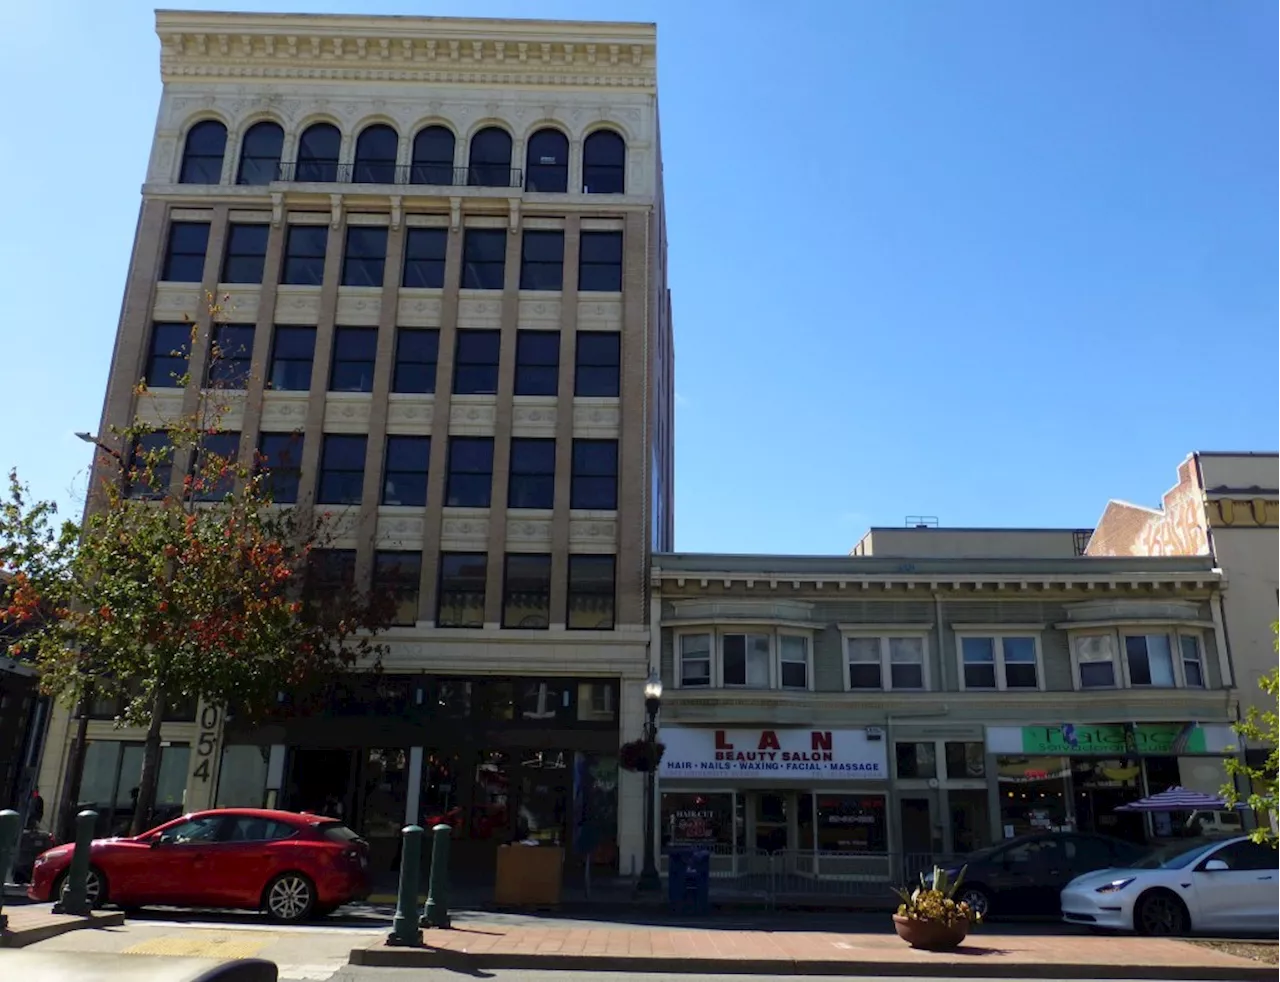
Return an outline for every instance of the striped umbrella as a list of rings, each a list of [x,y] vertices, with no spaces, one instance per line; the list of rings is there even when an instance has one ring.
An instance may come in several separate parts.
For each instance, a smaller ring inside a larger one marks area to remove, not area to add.
[[[1121,806],[1114,810],[1122,812],[1141,812],[1221,810],[1229,807],[1223,798],[1184,788],[1180,786],[1175,786],[1164,791]]]

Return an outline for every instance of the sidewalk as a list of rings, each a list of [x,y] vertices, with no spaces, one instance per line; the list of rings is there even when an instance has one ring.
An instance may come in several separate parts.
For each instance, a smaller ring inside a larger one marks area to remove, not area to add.
[[[607,972],[661,972],[685,974],[775,974],[1003,978],[1217,980],[1221,982],[1260,982],[1275,979],[1275,968],[1180,941],[1084,935],[1018,935],[980,928],[956,952],[930,953],[909,948],[889,928],[880,933],[846,933],[722,930],[691,928],[620,929],[605,926],[566,928],[488,924],[465,924],[452,930],[426,929],[423,948],[390,947],[381,941],[350,951],[351,965],[417,968],[444,968],[459,972],[504,969]]]
[[[4,913],[8,920],[8,925],[0,935],[0,948],[19,948],[52,938],[68,932],[86,928],[112,927],[124,924],[125,916],[122,911],[96,911],[84,917],[65,914],[53,914],[49,904],[5,906]]]

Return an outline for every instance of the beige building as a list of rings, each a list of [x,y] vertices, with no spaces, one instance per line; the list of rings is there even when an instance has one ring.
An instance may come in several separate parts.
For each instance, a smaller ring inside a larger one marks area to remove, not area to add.
[[[200,392],[173,387],[176,373],[207,379],[211,343],[224,354],[211,370],[233,390],[226,446],[267,457],[279,500],[331,510],[339,537],[317,568],[334,585],[385,585],[399,592],[399,614],[380,679],[359,680],[319,718],[281,717],[257,728],[222,719],[216,707],[178,707],[165,727],[160,800],[174,812],[217,804],[263,804],[339,811],[389,858],[404,821],[451,821],[476,862],[517,833],[569,845],[579,825],[569,804],[585,782],[592,794],[596,862],[628,870],[640,845],[640,783],[616,768],[617,744],[641,729],[641,682],[647,670],[649,552],[671,548],[673,354],[656,85],[656,31],[652,24],[162,12],[156,16],[163,87],[100,432],[138,416],[158,422],[198,407]],[[127,822],[142,733],[113,728],[114,706],[96,709],[81,802],[98,806],[108,828]],[[56,717],[40,787],[60,787],[69,723]],[[216,293],[226,312],[212,325],[203,298]],[[184,315],[199,326],[188,345]]]

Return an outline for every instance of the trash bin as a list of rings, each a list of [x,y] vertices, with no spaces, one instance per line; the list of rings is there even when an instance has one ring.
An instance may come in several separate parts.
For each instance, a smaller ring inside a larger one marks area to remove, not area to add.
[[[668,853],[668,877],[667,882],[669,907],[673,910],[677,910],[683,901],[687,876],[688,860],[691,849],[680,847],[672,847]]]

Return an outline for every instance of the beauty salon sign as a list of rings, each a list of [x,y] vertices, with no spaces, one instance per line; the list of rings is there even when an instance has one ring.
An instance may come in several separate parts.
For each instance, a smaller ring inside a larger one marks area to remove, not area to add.
[[[886,743],[869,740],[864,729],[829,730],[825,729],[710,729],[663,726],[658,739],[667,746],[659,770],[660,777],[729,779],[752,778],[772,778],[834,781],[887,779]]]

